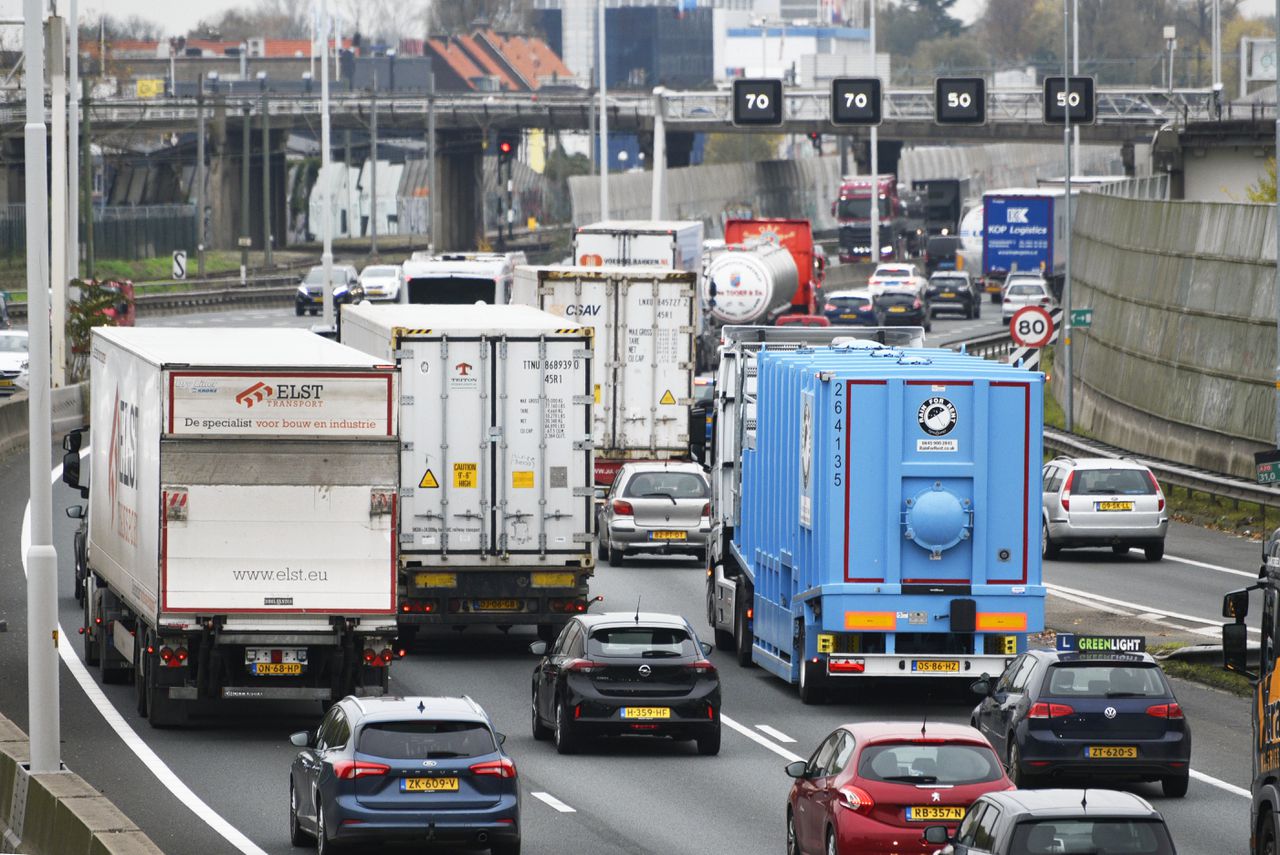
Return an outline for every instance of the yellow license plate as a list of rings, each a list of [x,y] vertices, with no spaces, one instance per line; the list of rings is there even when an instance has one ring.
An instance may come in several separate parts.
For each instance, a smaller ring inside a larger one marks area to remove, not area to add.
[[[959,806],[916,806],[906,808],[906,820],[915,822],[940,821],[944,822],[959,821],[963,820],[966,814],[966,808]]]
[[[10,379],[0,378],[0,387],[10,387],[14,385],[14,381]]]
[[[838,316],[842,319],[856,319],[858,314],[854,313],[843,313]]]
[[[474,601],[474,608],[483,611],[516,611],[520,609],[521,605],[520,600],[514,599],[482,599]]]
[[[887,310],[891,313],[906,313],[906,308],[901,306],[892,306]]]
[[[961,664],[957,661],[933,660],[913,660],[912,665],[912,670],[918,672],[928,672],[959,673]]]
[[[401,780],[401,792],[450,792],[459,790],[459,779],[455,777],[435,777],[433,778],[406,778]]]
[[[940,296],[944,298],[953,298],[956,296],[954,292],[943,292]]]
[[[532,572],[531,577],[531,586],[536,587],[573,587],[576,583],[576,576],[571,572]]]
[[[428,587],[451,588],[457,586],[457,574],[446,572],[425,572],[415,574],[415,584],[419,587]]]
[[[643,720],[668,719],[672,716],[670,709],[665,707],[627,707],[622,709],[621,714],[622,718],[633,720]]]
[[[687,533],[683,531],[652,531],[650,534],[650,539],[656,541],[683,541],[687,539]]]
[[[1136,746],[1088,746],[1085,751],[1086,758],[1094,759],[1136,759],[1138,755]]]
[[[1111,501],[1113,502],[1101,502],[1097,503],[1097,507],[1098,511],[1132,511],[1135,503],[1131,502]]]
[[[302,663],[254,663],[253,673],[260,676],[279,676],[298,675],[302,673]]]

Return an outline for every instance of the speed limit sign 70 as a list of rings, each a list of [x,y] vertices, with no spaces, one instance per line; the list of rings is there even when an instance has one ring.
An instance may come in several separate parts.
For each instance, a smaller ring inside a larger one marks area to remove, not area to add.
[[[1013,316],[1010,323],[1010,333],[1014,343],[1020,347],[1039,348],[1048,344],[1053,337],[1054,329],[1053,321],[1048,311],[1040,306],[1027,306],[1018,310]]]

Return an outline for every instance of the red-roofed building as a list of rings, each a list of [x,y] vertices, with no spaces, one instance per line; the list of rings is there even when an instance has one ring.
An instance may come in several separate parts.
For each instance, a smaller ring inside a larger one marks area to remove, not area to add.
[[[428,39],[425,54],[435,58],[436,87],[442,91],[533,91],[551,83],[566,83],[573,80],[572,73],[558,56],[539,38],[501,35],[491,30],[479,30],[470,35]]]

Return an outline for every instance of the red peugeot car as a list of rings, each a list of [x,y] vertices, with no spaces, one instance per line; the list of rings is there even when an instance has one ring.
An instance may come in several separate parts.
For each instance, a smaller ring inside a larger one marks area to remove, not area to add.
[[[985,793],[1014,788],[989,742],[973,727],[937,722],[867,722],[842,725],[823,740],[807,761],[796,761],[786,767],[787,774],[796,779],[787,800],[787,855],[869,855],[873,853],[933,853],[938,847],[925,841],[923,832],[928,825],[946,825],[953,834],[970,804]]]

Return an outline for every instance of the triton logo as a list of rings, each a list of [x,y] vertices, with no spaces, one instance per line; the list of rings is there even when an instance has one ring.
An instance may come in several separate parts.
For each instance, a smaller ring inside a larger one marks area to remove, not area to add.
[[[468,377],[473,366],[468,363],[463,362],[456,365],[455,368],[461,377]]]
[[[1029,209],[1024,207],[1011,207],[1006,209],[1006,223],[1029,224],[1028,216],[1029,214]]]
[[[258,382],[236,395],[235,402],[239,404],[243,404],[248,408],[252,408],[255,403],[259,403],[275,394],[271,387],[262,382]]]

